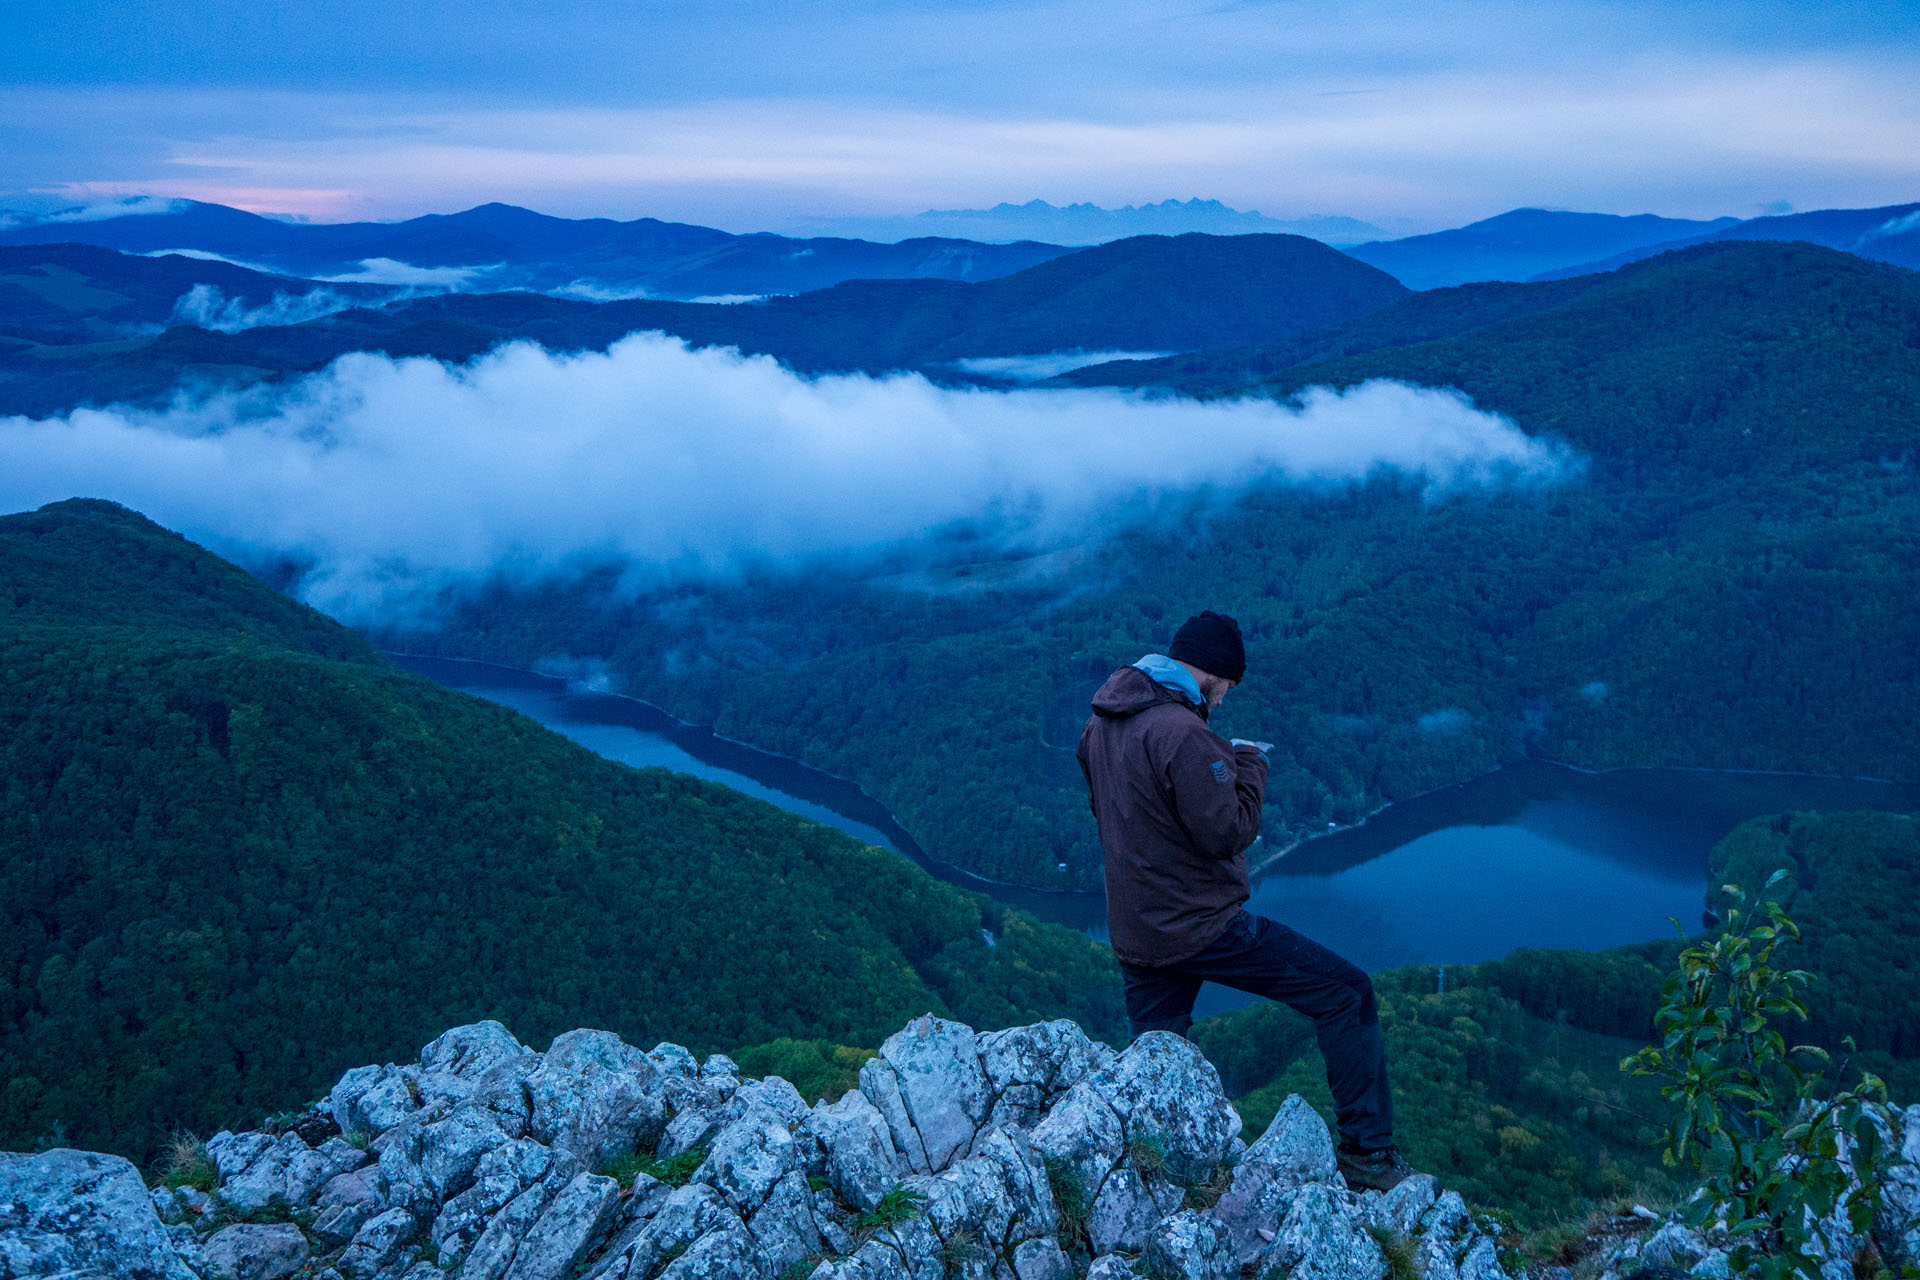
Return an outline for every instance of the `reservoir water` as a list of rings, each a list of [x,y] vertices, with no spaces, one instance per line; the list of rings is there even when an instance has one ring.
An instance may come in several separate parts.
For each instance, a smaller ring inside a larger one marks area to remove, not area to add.
[[[1692,933],[1700,927],[1709,851],[1730,828],[1748,817],[1790,810],[1920,809],[1920,786],[1811,776],[1655,769],[1586,773],[1549,763],[1529,762],[1388,807],[1358,826],[1315,837],[1267,863],[1255,878],[1250,909],[1296,927],[1371,971],[1413,963],[1466,963],[1498,957],[1522,946],[1596,949],[1672,935],[1671,916]],[[403,668],[513,708],[611,759],[638,766],[659,766],[722,783],[909,857],[939,878],[1104,939],[1104,900],[1100,894],[1038,892],[986,881],[930,860],[882,806],[851,783],[682,723],[644,702],[579,687],[559,679],[476,662],[395,656]],[[1237,993],[1208,988],[1198,1012],[1216,1012],[1247,1001]]]

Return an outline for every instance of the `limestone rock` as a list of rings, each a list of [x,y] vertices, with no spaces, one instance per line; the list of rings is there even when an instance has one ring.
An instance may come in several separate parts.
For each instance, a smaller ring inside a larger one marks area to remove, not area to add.
[[[1881,1171],[1882,1200],[1874,1225],[1874,1240],[1889,1261],[1911,1265],[1920,1263],[1920,1106],[1913,1106],[1889,1116],[1889,1156],[1898,1160]]]
[[[770,1273],[763,1266],[752,1238],[737,1221],[703,1235],[682,1255],[673,1261],[659,1273],[659,1280],[769,1280]]]
[[[1257,1261],[1256,1268],[1262,1274],[1275,1267],[1285,1268],[1290,1280],[1384,1280],[1388,1272],[1387,1261],[1372,1236],[1349,1220],[1346,1210],[1347,1194],[1323,1184],[1314,1183],[1301,1186],[1292,1195],[1272,1243]]]
[[[1677,1222],[1671,1222],[1664,1225],[1641,1245],[1640,1261],[1645,1265],[1671,1267],[1681,1271],[1689,1271],[1711,1251],[1708,1244],[1700,1234]]]
[[[1009,1225],[1003,1241],[1010,1242],[1025,1238],[1054,1239],[1057,1235],[1060,1223],[1048,1176],[1042,1158],[1025,1135],[1016,1130],[995,1130],[987,1136],[970,1162],[986,1161],[998,1174],[1008,1210]]]
[[[1139,1037],[1110,1067],[1095,1074],[1091,1081],[1119,1118],[1129,1144],[1156,1145],[1167,1181],[1187,1185],[1205,1182],[1223,1158],[1242,1123],[1225,1096],[1214,1068],[1191,1042],[1166,1032],[1149,1032]]]
[[[1113,1051],[1090,1040],[1075,1022],[1064,1019],[1035,1025],[984,1033],[975,1039],[981,1065],[995,1099],[989,1122],[997,1127],[1008,1122],[1028,1129],[1037,1124],[1057,1097],[1112,1061]]]
[[[773,1113],[754,1106],[738,1119],[724,1126],[712,1143],[707,1158],[693,1176],[697,1180],[711,1183],[744,1214],[760,1206],[774,1186],[798,1167],[799,1161],[795,1139],[785,1123]]]
[[[539,1142],[570,1152],[590,1168],[604,1167],[609,1161],[642,1147],[652,1148],[664,1126],[666,1103],[659,1072],[646,1055],[606,1031],[578,1030],[557,1038],[524,1084],[530,1101],[530,1133]]]
[[[341,1274],[351,1280],[369,1280],[397,1259],[416,1234],[416,1224],[411,1214],[405,1208],[394,1208],[381,1213],[369,1220],[355,1235],[335,1264]]]
[[[347,1244],[373,1216],[380,1211],[376,1204],[364,1201],[334,1205],[322,1210],[314,1221],[310,1231],[323,1245],[336,1246]]]
[[[123,1277],[127,1280],[194,1280],[176,1255],[137,1169],[122,1157],[62,1149],[31,1155],[0,1153],[0,1276]]]
[[[795,1171],[782,1178],[746,1223],[765,1268],[775,1276],[783,1275],[807,1258],[823,1251],[824,1242],[813,1215],[813,1198],[804,1176]]]
[[[314,1203],[323,1208],[346,1204],[372,1204],[383,1207],[384,1194],[377,1164],[363,1164],[357,1168],[338,1175],[328,1181],[317,1194]]]
[[[359,1133],[372,1137],[385,1132],[421,1108],[422,1102],[416,1077],[392,1064],[354,1068],[340,1078],[320,1107],[347,1134]]]
[[[1271,1166],[1282,1179],[1294,1185],[1310,1182],[1333,1183],[1338,1179],[1336,1149],[1332,1136],[1320,1115],[1300,1095],[1289,1095],[1259,1139],[1248,1148],[1242,1157],[1242,1163],[1259,1163]]]
[[[1086,1280],[1136,1280],[1136,1273],[1129,1258],[1121,1254],[1106,1254],[1095,1259],[1091,1264],[1086,1274]]]
[[[619,1200],[619,1186],[612,1178],[581,1172],[558,1193],[520,1243],[505,1274],[505,1280],[560,1280],[602,1235]]]
[[[886,1120],[859,1089],[852,1089],[831,1105],[819,1103],[804,1121],[805,1130],[818,1140],[825,1152],[824,1175],[836,1192],[863,1211],[872,1211],[904,1171]]]
[[[1015,1246],[1012,1253],[1012,1271],[1016,1280],[1071,1280],[1074,1274],[1072,1263],[1054,1239],[1037,1238],[1024,1241]]]
[[[1289,1095],[1261,1137],[1246,1150],[1233,1171],[1230,1187],[1210,1212],[1227,1230],[1239,1265],[1248,1265],[1266,1251],[1267,1238],[1260,1233],[1274,1231],[1301,1185],[1333,1185],[1338,1177],[1334,1144],[1326,1126],[1317,1113],[1298,1095]]]
[[[488,1020],[447,1031],[423,1048],[420,1055],[420,1065],[423,1072],[448,1074],[464,1079],[477,1079],[500,1062],[527,1054],[531,1051],[519,1042],[504,1025],[496,1021]]]
[[[167,1234],[176,1258],[197,1276],[208,1277],[211,1269],[194,1228],[184,1223],[167,1227]]]
[[[1144,1249],[1147,1237],[1160,1217],[1157,1206],[1138,1171],[1124,1162],[1115,1168],[1099,1186],[1091,1204],[1086,1229],[1090,1247],[1095,1253],[1122,1252],[1134,1253]]]
[[[332,1178],[360,1167],[369,1160],[367,1153],[338,1138],[327,1139],[318,1150],[310,1149],[298,1135],[286,1132],[261,1151],[242,1171],[220,1182],[216,1194],[225,1205],[242,1212],[257,1212],[277,1203],[290,1207],[304,1207]]]
[[[624,1236],[607,1250],[588,1272],[585,1280],[641,1280],[654,1275],[667,1260],[688,1254],[693,1244],[706,1234],[740,1221],[718,1192],[706,1184],[692,1183],[673,1192],[642,1228],[629,1239]]]
[[[214,1162],[217,1180],[223,1181],[239,1176],[274,1145],[274,1140],[269,1134],[254,1132],[237,1134],[222,1130],[205,1143],[208,1156]]]
[[[872,1270],[913,1280],[946,1280],[948,1251],[943,1239],[922,1216],[877,1230],[856,1256],[865,1256]],[[969,1236],[951,1236],[957,1244],[953,1252],[957,1259],[964,1257],[959,1269],[964,1273],[970,1265],[976,1267],[987,1251],[984,1242]]]
[[[699,1073],[699,1063],[692,1053],[680,1045],[662,1042],[645,1055],[665,1077],[697,1077]]]
[[[462,1280],[498,1280],[506,1274],[523,1239],[534,1226],[562,1186],[570,1179],[550,1174],[524,1189],[489,1219],[468,1253],[461,1270]]]
[[[1125,1141],[1118,1117],[1096,1089],[1084,1082],[1073,1085],[1031,1132],[1031,1143],[1051,1166],[1071,1171],[1085,1208],[1124,1153]]]
[[[470,1184],[484,1154],[511,1141],[494,1114],[481,1107],[463,1104],[441,1119],[425,1120],[418,1115],[390,1131],[379,1158],[380,1173],[389,1188],[389,1202],[412,1204],[425,1216]]]
[[[309,1245],[298,1227],[291,1224],[242,1224],[223,1228],[204,1243],[203,1252],[210,1280],[280,1280],[299,1271],[310,1255]]]
[[[1182,1210],[1160,1221],[1149,1235],[1144,1254],[1144,1262],[1149,1273],[1165,1280],[1237,1280],[1240,1270],[1226,1229],[1214,1219],[1193,1210]]]
[[[443,1262],[458,1261],[474,1245],[495,1216],[523,1192],[554,1173],[557,1181],[567,1181],[581,1171],[576,1160],[526,1139],[516,1139],[487,1150],[478,1161],[471,1184],[442,1205],[430,1229],[430,1238]]]
[[[156,1214],[164,1225],[171,1225],[182,1222],[188,1214],[175,1188],[162,1186],[151,1189],[149,1196],[153,1204]]]
[[[1417,1174],[1408,1177],[1385,1194],[1373,1193],[1363,1197],[1368,1222],[1373,1226],[1411,1236],[1417,1232],[1423,1215],[1434,1205],[1440,1193],[1440,1183],[1432,1175]]]
[[[887,1119],[896,1147],[904,1152],[914,1173],[937,1173],[969,1149],[991,1106],[993,1095],[980,1062],[973,1031],[961,1024],[928,1015],[915,1019],[883,1043],[879,1056],[864,1064],[860,1074],[860,1089]]]

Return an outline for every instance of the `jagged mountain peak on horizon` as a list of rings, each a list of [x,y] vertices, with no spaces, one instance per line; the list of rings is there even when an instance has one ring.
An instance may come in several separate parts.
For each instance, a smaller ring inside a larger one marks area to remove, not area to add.
[[[1217,199],[1195,197],[1111,208],[1085,201],[1058,206],[1038,197],[1022,204],[1004,201],[989,208],[931,209],[918,214],[815,218],[795,221],[784,229],[791,234],[839,234],[885,241],[932,235],[1002,243],[1014,240],[1034,240],[1056,244],[1093,245],[1138,235],[1199,233],[1230,235],[1274,233],[1303,235],[1338,247],[1383,237],[1381,228],[1348,216],[1318,215],[1295,219],[1276,219],[1256,211],[1237,209]]]

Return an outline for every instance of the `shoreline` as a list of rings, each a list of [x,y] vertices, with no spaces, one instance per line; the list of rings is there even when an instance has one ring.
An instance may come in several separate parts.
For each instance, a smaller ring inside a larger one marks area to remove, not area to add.
[[[902,856],[942,868],[946,873],[981,887],[978,891],[1002,890],[1069,898],[1104,899],[1104,888],[1051,888],[1001,880],[931,857],[886,805],[866,791],[857,781],[818,767],[798,757],[722,734],[712,726],[685,720],[643,697],[611,689],[586,687],[580,674],[516,667],[488,660],[395,650],[381,650],[389,657],[447,662],[558,683],[566,693],[608,697],[635,704],[683,729],[815,774],[849,788],[874,809],[912,846],[912,853],[900,849]],[[1543,765],[1587,777],[1656,772],[1787,778],[1893,786],[1920,785],[1867,775],[1824,774],[1805,770],[1772,770],[1690,765],[1636,765],[1594,768],[1550,758],[1540,757],[1504,762],[1487,771],[1377,805],[1357,820],[1299,837],[1247,867],[1250,881],[1267,874],[1289,857],[1318,840],[1361,829],[1390,809],[1483,781],[1521,764]],[[840,814],[848,820],[876,826],[853,814]]]

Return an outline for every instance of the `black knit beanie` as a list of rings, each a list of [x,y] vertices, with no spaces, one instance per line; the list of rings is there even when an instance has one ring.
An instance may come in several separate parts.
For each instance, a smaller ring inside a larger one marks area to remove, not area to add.
[[[1173,659],[1191,664],[1203,671],[1238,683],[1245,676],[1246,660],[1239,626],[1234,618],[1209,610],[1188,619],[1176,632],[1168,654]]]

